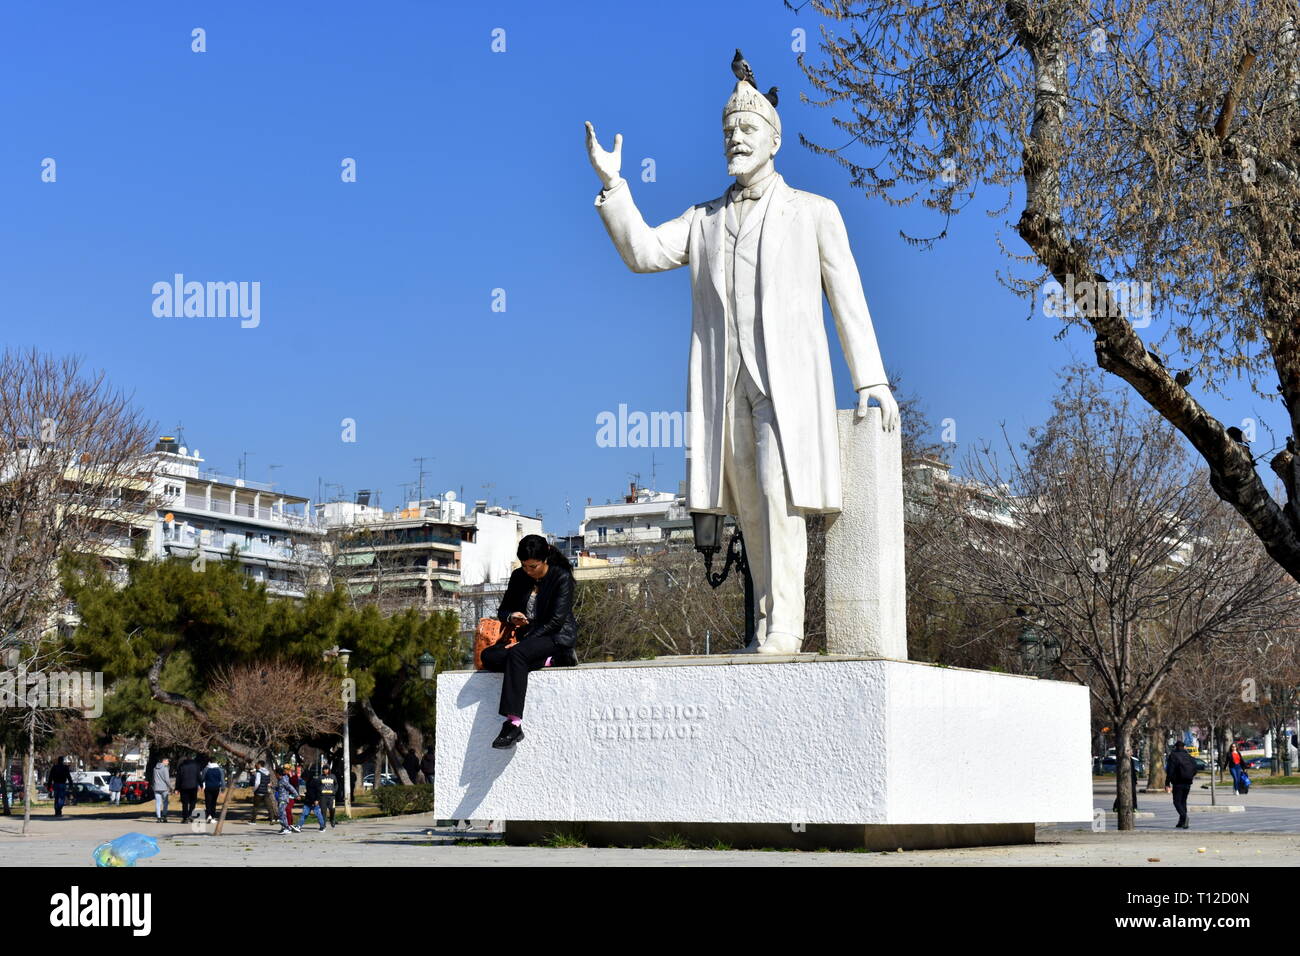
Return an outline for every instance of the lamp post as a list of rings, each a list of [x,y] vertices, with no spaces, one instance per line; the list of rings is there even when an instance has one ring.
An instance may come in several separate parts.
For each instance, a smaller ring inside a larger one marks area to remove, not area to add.
[[[752,579],[745,553],[743,537],[739,527],[735,528],[728,542],[725,564],[721,572],[714,572],[712,568],[713,558],[721,549],[724,515],[702,512],[691,512],[694,548],[704,556],[706,581],[715,589],[725,581],[733,564],[740,568],[744,577],[745,623],[746,647],[752,647],[756,640],[756,628]]]
[[[343,686],[345,689],[342,695],[343,709],[343,752],[344,772],[343,776],[345,813],[349,821],[352,817],[351,810],[352,783],[350,764],[350,699],[346,675],[352,650],[336,646],[323,654],[326,659],[333,657],[338,659],[343,667],[345,678]]]

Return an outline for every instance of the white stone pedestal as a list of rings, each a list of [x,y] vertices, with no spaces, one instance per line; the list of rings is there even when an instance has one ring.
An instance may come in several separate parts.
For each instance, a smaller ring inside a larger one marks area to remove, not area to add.
[[[691,833],[733,832],[736,825],[768,825],[760,845],[780,845],[771,835],[827,827],[853,827],[853,840],[882,827],[888,847],[1031,841],[1034,822],[1086,821],[1092,818],[1088,693],[1083,686],[903,661],[806,655],[765,659],[728,655],[598,664],[534,672],[528,692],[523,741],[508,751],[490,747],[503,719],[496,713],[502,677],[488,672],[449,672],[438,675],[435,817],[439,819],[492,818],[512,824],[547,823],[695,825]]]
[[[838,411],[843,512],[827,516],[825,552],[825,610],[828,653],[906,659],[908,655],[906,629],[906,590],[904,560],[904,515],[900,430],[887,433],[881,428],[881,410],[873,405],[861,421],[855,421],[855,410]]]

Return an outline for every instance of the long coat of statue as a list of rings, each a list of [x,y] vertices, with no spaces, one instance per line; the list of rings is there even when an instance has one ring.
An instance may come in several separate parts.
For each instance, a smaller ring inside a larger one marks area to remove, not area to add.
[[[760,236],[758,308],[766,354],[766,376],[792,505],[808,512],[839,512],[842,504],[838,431],[831,365],[822,311],[822,291],[830,304],[855,390],[887,382],[861,282],[840,212],[830,199],[789,187],[778,175]],[[688,388],[689,434],[688,466],[689,510],[735,514],[722,473],[728,323],[724,264],[726,195],[691,207],[679,217],[654,228],[644,222],[625,183],[595,201],[601,216],[622,259],[634,272],[649,273],[690,265],[693,309]]]

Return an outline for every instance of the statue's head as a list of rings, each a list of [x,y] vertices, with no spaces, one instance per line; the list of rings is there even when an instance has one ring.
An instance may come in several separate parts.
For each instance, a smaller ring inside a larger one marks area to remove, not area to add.
[[[753,171],[773,159],[780,147],[781,139],[781,123],[778,114],[766,97],[746,81],[739,81],[724,108],[723,117],[724,146],[728,164],[727,175],[740,176]]]

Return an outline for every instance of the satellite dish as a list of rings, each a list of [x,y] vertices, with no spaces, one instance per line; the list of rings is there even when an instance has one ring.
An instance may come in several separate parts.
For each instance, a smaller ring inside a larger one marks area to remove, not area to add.
[[[179,451],[180,456],[187,456],[187,450],[185,446],[180,446]]]
[[[444,499],[448,502],[453,502],[458,499],[455,490],[448,490],[444,495]]]

